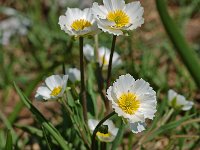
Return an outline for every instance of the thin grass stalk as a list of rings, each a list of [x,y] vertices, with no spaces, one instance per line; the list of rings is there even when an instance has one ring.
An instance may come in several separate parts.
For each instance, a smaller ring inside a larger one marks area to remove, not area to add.
[[[84,72],[84,63],[83,48],[83,37],[80,37],[79,40],[80,56],[80,63],[81,79],[81,93],[80,93],[82,105],[83,107],[83,113],[84,119],[87,123],[87,108],[86,93],[85,81]]]

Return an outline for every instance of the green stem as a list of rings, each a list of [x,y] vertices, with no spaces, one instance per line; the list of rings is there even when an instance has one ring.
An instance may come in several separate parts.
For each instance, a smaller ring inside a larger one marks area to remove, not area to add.
[[[108,68],[107,77],[107,84],[106,89],[108,89],[110,85],[111,76],[112,66],[112,60],[115,48],[115,45],[117,36],[115,35],[113,35],[112,45],[110,55]],[[106,114],[108,114],[110,110],[109,102],[106,98],[105,102],[106,110]]]
[[[84,63],[83,48],[83,37],[80,37],[79,40],[80,56],[80,63],[81,79],[81,94],[80,92],[81,98],[83,109],[83,115],[86,123],[87,121],[87,108],[86,93],[85,81],[84,74]]]
[[[98,132],[98,128],[108,119],[114,115],[115,115],[115,112],[114,111],[112,112],[105,117],[100,121],[96,127],[93,132],[92,138],[92,142],[91,149],[94,150],[95,150],[95,141],[96,133]]]
[[[165,115],[160,123],[160,126],[164,125],[168,120],[174,111],[174,109],[172,107],[166,115]]]
[[[196,83],[197,86],[200,87],[200,63],[199,58],[195,52],[191,49],[190,48],[187,43],[183,36],[181,34],[178,28],[172,19],[169,15],[167,10],[166,1],[164,0],[156,0],[156,6],[163,24],[168,35],[174,46],[181,57],[188,70]]]

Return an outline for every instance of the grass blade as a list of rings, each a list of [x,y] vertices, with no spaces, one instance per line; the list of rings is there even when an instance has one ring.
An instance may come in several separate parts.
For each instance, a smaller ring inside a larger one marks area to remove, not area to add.
[[[158,11],[164,26],[167,33],[168,33],[169,37],[171,40],[178,53],[179,53],[184,63],[195,81],[198,87],[200,87],[200,62],[198,57],[196,53],[191,49],[189,47],[186,41],[178,29],[178,28],[173,21],[169,15],[166,7],[166,3],[165,0],[156,0],[157,9]]]
[[[7,133],[7,138],[5,148],[5,150],[12,150],[13,148],[12,147],[13,145],[11,131],[9,129]]]

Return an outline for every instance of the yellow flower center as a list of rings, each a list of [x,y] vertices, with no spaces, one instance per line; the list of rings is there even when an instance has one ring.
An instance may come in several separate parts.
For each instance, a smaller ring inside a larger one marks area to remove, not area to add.
[[[107,133],[105,134],[98,131],[96,134],[97,136],[102,137],[106,137],[104,138],[109,137],[112,135],[109,133]]]
[[[52,91],[50,95],[52,96],[56,96],[61,92],[62,88],[63,87],[57,86],[59,87],[55,87]]]
[[[108,13],[107,18],[110,22],[111,21],[115,22],[116,26],[115,24],[115,27],[119,28],[123,27],[129,23],[129,17],[124,11],[120,10],[116,10],[112,12],[110,12]]]
[[[76,20],[72,23],[71,28],[72,28],[77,31],[80,30],[82,30],[87,27],[90,27],[92,24],[88,21],[84,19],[79,19],[77,20]]]
[[[100,60],[103,65],[108,65],[108,61],[106,60],[105,55],[101,56],[100,55]]]
[[[126,94],[122,94],[119,99],[118,102],[119,107],[126,113],[131,115],[135,113],[135,111],[137,111],[140,105],[140,103],[137,99],[135,94],[129,93],[124,93]]]

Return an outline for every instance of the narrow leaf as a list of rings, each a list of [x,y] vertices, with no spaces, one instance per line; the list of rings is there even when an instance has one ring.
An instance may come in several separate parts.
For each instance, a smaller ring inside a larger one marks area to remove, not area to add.
[[[65,141],[58,131],[50,122],[46,120],[44,116],[31,104],[27,97],[24,96],[22,92],[14,82],[14,86],[17,91],[17,92],[19,95],[24,104],[32,113],[33,115],[34,113],[35,117],[40,124],[44,126],[45,130],[46,129],[62,148],[62,149],[66,150],[70,149],[69,145],[70,144],[66,142],[68,141]]]
[[[7,138],[6,143],[5,150],[12,150],[13,148],[12,147],[13,145],[11,131],[9,129],[7,133]]]

